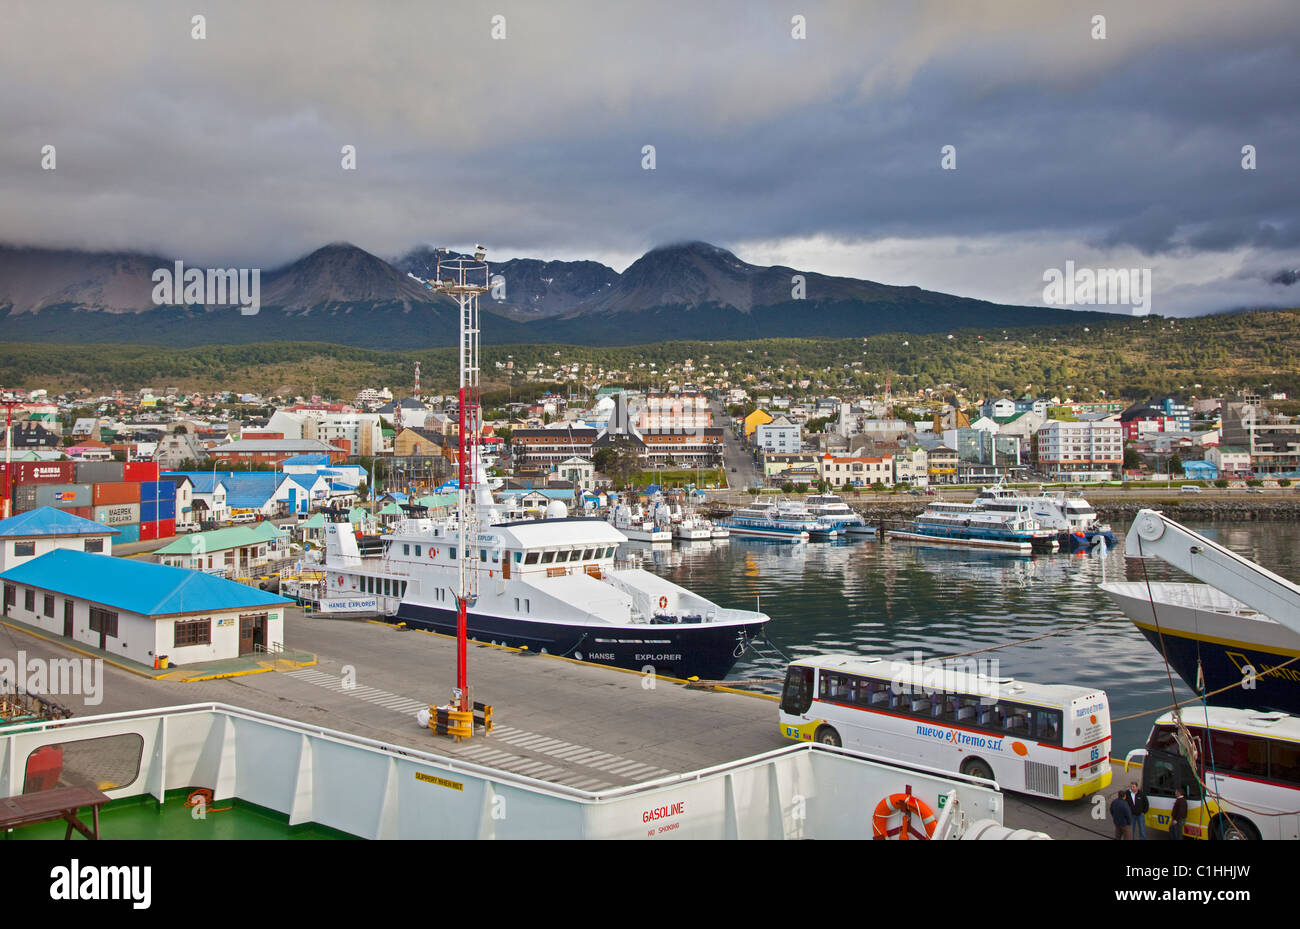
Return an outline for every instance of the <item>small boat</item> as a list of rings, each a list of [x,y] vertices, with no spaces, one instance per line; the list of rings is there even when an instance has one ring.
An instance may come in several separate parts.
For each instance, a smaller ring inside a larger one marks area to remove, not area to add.
[[[672,530],[674,538],[679,541],[704,541],[713,539],[712,528],[708,521],[694,514],[687,514],[674,524]]]

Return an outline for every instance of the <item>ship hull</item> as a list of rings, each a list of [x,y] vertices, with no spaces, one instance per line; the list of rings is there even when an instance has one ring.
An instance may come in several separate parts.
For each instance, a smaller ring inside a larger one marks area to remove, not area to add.
[[[1252,612],[1217,590],[1198,584],[1154,583],[1149,586],[1141,582],[1117,582],[1100,585],[1152,645],[1193,691],[1207,693],[1228,688],[1210,698],[1212,704],[1244,708],[1277,710],[1300,715],[1300,660],[1284,667],[1278,667],[1300,655],[1300,636],[1261,614]],[[1198,688],[1198,665],[1205,687]],[[1255,669],[1252,682],[1247,669]]]
[[[722,680],[742,655],[751,640],[762,634],[764,621],[721,625],[693,623],[650,623],[633,628],[596,624],[565,624],[494,616],[470,611],[467,616],[468,636],[473,640],[493,643],[637,671],[653,668],[658,675]],[[457,613],[453,610],[404,602],[389,622],[404,622],[407,626],[455,636],[457,629]]]

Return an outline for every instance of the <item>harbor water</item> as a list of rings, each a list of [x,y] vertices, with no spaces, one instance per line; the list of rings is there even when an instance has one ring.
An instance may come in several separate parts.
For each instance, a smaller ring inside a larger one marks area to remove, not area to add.
[[[1113,525],[1120,543],[1105,555],[1082,553],[1023,556],[902,544],[858,541],[798,544],[739,539],[668,546],[628,543],[621,555],[726,607],[758,608],[773,618],[767,632],[773,646],[789,657],[841,651],[893,660],[938,659],[1009,642],[1020,643],[969,657],[979,661],[996,660],[995,674],[1026,680],[1096,687],[1108,692],[1114,725],[1114,753],[1119,756],[1144,743],[1154,713],[1127,720],[1121,718],[1170,705],[1172,691],[1180,701],[1194,697],[1176,674],[1167,674],[1161,657],[1096,585],[1106,580],[1141,579],[1166,580],[1178,574],[1159,560],[1126,560],[1122,550],[1127,524]],[[1273,522],[1188,524],[1192,528],[1286,578],[1300,578],[1300,524]],[[731,680],[778,679],[784,674],[784,659],[773,647],[762,642],[733,668]],[[778,691],[779,683],[760,685]]]

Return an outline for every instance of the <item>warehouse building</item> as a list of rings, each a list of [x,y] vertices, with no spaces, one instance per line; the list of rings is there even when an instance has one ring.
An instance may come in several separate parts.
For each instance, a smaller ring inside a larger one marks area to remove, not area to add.
[[[289,599],[201,572],[104,555],[57,549],[0,574],[8,617],[153,668],[162,655],[177,666],[283,649],[283,615]]]
[[[41,507],[0,521],[0,573],[57,549],[111,554],[111,539],[118,531],[96,522],[53,507]]]

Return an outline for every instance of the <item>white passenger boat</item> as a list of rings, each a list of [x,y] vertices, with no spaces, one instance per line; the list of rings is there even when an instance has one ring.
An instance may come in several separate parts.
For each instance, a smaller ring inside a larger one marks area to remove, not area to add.
[[[468,627],[471,638],[638,670],[651,666],[661,673],[722,679],[770,619],[760,612],[726,608],[646,570],[616,564],[614,555],[626,536],[603,519],[569,518],[562,504],[552,502],[546,519],[502,522],[487,490],[479,487],[479,540],[470,552],[459,551],[457,522],[407,516],[382,538],[375,554],[363,555],[349,524],[326,524],[325,598],[375,598],[378,613],[408,626],[455,634],[459,564],[465,556],[476,561],[479,597],[468,607]]]
[[[877,528],[868,524],[866,520],[845,503],[841,497],[833,494],[810,495],[806,501],[806,506],[810,514],[836,528],[838,532],[852,536],[873,537],[877,536]]]
[[[1008,550],[1028,554],[1034,551],[1056,551],[1059,547],[1055,531],[1043,529],[1024,507],[1012,512],[988,512],[980,504],[937,501],[929,504],[924,512],[917,516],[908,530],[889,530],[889,538],[919,543]]]

